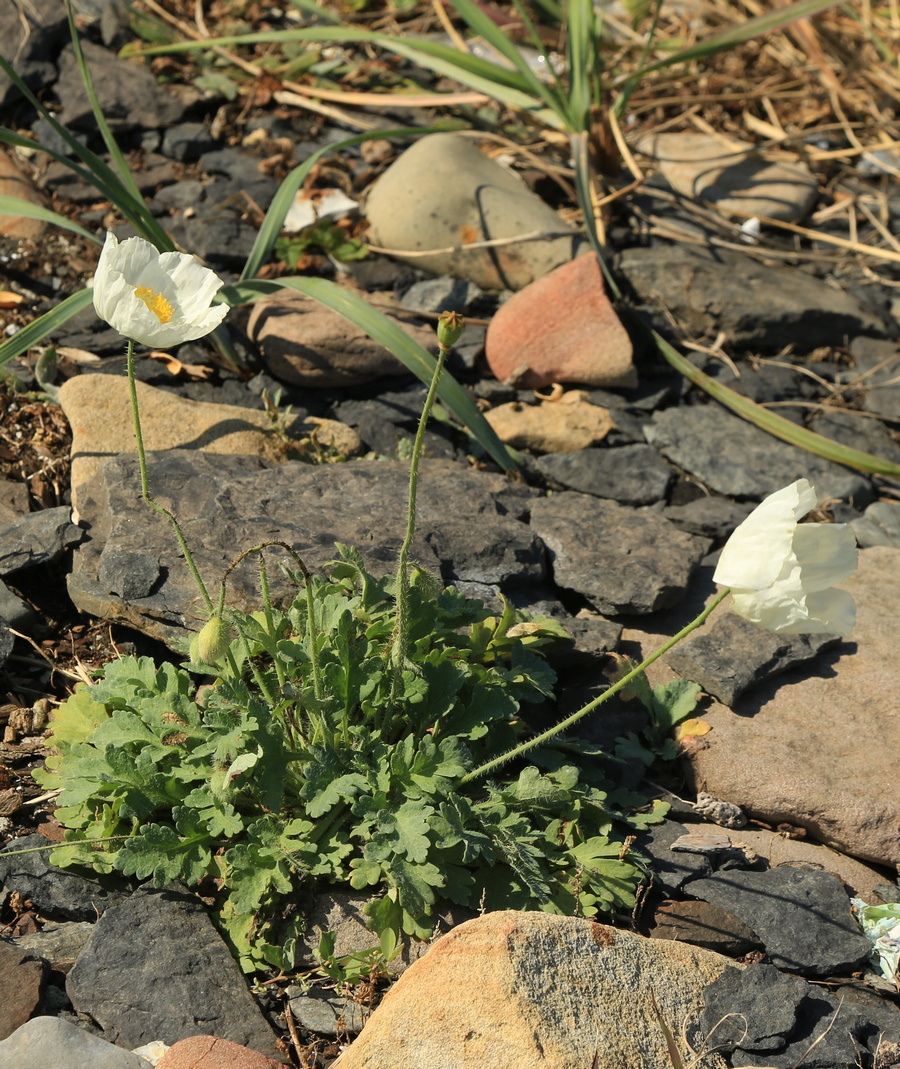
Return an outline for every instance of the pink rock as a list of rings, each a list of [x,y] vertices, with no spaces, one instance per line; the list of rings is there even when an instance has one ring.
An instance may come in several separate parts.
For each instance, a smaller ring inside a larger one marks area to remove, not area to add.
[[[284,1069],[284,1065],[269,1058],[260,1053],[228,1040],[208,1035],[188,1037],[172,1045],[157,1064],[157,1069]]]
[[[606,295],[600,267],[595,257],[589,253],[559,267],[519,291],[500,308],[489,326],[486,339],[486,357],[492,372],[498,380],[522,387],[542,387],[555,382],[573,382],[600,387],[637,385],[637,377],[633,363],[631,342]]]

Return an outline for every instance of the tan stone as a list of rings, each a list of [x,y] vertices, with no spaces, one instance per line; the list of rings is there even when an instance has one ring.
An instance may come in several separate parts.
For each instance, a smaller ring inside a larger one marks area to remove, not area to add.
[[[284,1069],[282,1064],[258,1052],[223,1038],[210,1035],[190,1036],[171,1045],[157,1064],[157,1069]]]
[[[288,288],[255,303],[248,322],[248,334],[258,347],[263,361],[274,376],[289,384],[314,387],[347,386],[372,381],[382,377],[408,374],[407,369],[392,353],[343,316],[311,298]],[[435,331],[417,324],[414,316],[404,313],[391,298],[371,296],[368,301],[435,356],[437,345]]]
[[[900,865],[900,794],[897,789],[897,756],[900,751],[900,664],[897,653],[900,594],[900,549],[875,546],[861,551],[858,574],[840,585],[857,599],[857,625],[851,638],[802,667],[779,676],[736,700],[734,712],[715,702],[703,716],[713,727],[689,760],[696,787],[742,807],[747,813],[774,825],[783,822],[806,828],[811,836],[859,858],[894,866]]]
[[[250,455],[273,461],[285,459],[281,440],[273,430],[271,420],[265,412],[235,406],[192,401],[138,382],[137,391],[145,450],[196,449],[212,453]],[[60,389],[60,403],[72,429],[72,472],[73,504],[77,506],[77,489],[88,480],[107,457],[135,451],[135,441],[127,378],[109,375],[79,375],[67,381]]]
[[[733,139],[723,139],[699,132],[666,132],[644,136],[638,143],[639,150],[654,159],[663,175],[675,190],[685,196],[710,203],[727,213],[731,211],[789,221],[802,217],[811,205],[817,190],[817,180],[804,164],[780,161],[768,161],[758,154],[753,144]]]
[[[0,194],[15,197],[37,206],[44,206],[44,200],[8,154],[0,147]],[[14,214],[0,214],[0,235],[16,239],[34,239],[40,237],[47,228],[48,224],[42,221]]]
[[[703,1042],[697,1028],[706,987],[732,963],[727,958],[688,945],[649,939],[579,918],[504,911],[486,915],[459,926],[436,942],[425,956],[411,966],[391,990],[351,1047],[333,1064],[336,1069],[592,1069],[673,1069],[653,1001],[666,1025],[676,1037],[685,1029],[695,1049]],[[725,1063],[715,1053],[704,1060],[708,1069],[716,1069]],[[686,1064],[692,1053],[682,1048]]]
[[[537,405],[514,402],[501,405],[487,412],[484,416],[502,441],[516,448],[526,448],[536,452],[551,453],[572,452],[586,448],[602,440],[615,425],[607,409],[590,403],[582,391],[569,391],[556,401],[545,401]]]
[[[472,139],[458,134],[440,133],[421,138],[409,148],[381,175],[368,194],[366,209],[372,243],[391,250],[394,257],[436,275],[447,274],[474,282],[484,289],[520,289],[573,257],[585,241],[524,183],[516,173],[482,153]],[[521,238],[532,234],[531,240],[516,240],[490,247],[476,244],[488,240]]]

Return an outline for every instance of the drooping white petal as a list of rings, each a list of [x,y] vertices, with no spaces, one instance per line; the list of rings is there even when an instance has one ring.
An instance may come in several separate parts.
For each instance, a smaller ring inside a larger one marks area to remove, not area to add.
[[[848,524],[800,524],[795,530],[792,548],[802,573],[802,585],[805,592],[824,591],[854,574],[858,564],[858,553],[855,536]]]
[[[761,591],[754,590],[742,591],[732,588],[732,608],[735,613],[764,628],[776,632],[799,633],[808,616],[802,594],[798,590],[787,585],[777,588],[771,588]]]
[[[776,580],[785,562],[792,554],[792,543],[797,521],[817,504],[817,497],[814,489],[806,479],[800,479],[789,486],[767,497],[733,533],[723,549],[714,576],[714,581],[720,585],[749,590],[763,590]]]
[[[801,633],[830,633],[846,637],[850,635],[855,625],[856,615],[856,607],[853,597],[845,591],[832,589],[810,593],[805,600],[809,616],[809,624],[803,627]]]

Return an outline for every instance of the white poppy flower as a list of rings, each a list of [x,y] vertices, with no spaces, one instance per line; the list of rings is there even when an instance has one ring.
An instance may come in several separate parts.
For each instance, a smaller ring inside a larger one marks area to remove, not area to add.
[[[855,605],[851,595],[831,588],[854,573],[858,557],[855,537],[848,524],[799,524],[799,520],[817,505],[817,494],[807,479],[801,479],[766,498],[734,532],[723,549],[713,578],[716,583],[731,588],[734,612],[771,631],[796,634],[831,633],[847,636],[855,623]]]
[[[226,304],[213,306],[210,302],[224,283],[214,272],[202,266],[191,256],[177,252],[160,253],[151,243],[139,237],[130,238],[120,243],[109,231],[94,275],[93,302],[97,314],[125,337],[146,345],[164,349],[205,336],[221,323],[228,311]]]

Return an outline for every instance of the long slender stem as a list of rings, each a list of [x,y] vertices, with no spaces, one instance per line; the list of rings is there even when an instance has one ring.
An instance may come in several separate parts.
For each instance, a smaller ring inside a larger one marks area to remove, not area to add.
[[[726,589],[717,594],[713,600],[700,614],[636,667],[614,683],[596,698],[560,723],[502,755],[487,762],[460,779],[460,786],[480,777],[500,766],[549,741],[572,726],[626,686],[662,656],[705,622],[716,607],[730,594],[730,590]]]
[[[435,399],[440,378],[446,357],[449,350],[441,345],[430,385],[427,393],[414,442],[410,463],[407,524],[406,533],[399,553],[396,586],[396,618],[391,661],[398,672],[406,660],[408,636],[408,608],[409,586],[408,559],[416,528],[416,514],[419,465],[423,448],[425,431]]]
[[[141,482],[141,496],[148,507],[168,520],[172,527],[182,552],[207,609],[211,615],[214,611],[214,606],[194,560],[178,521],[173,514],[155,501],[150,493],[144,445],[142,433],[134,370],[134,341],[128,338],[126,355],[127,375],[128,379]]]

